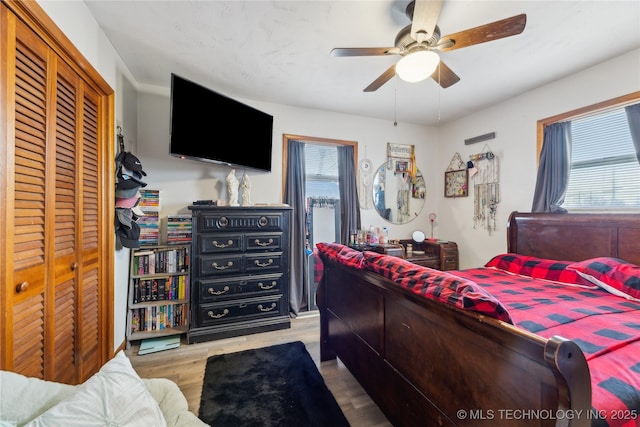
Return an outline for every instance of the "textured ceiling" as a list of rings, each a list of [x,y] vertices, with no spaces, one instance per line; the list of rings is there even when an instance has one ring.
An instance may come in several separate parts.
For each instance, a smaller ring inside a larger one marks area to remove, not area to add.
[[[443,90],[431,78],[419,83],[406,83],[395,77],[375,92],[366,93],[362,90],[401,57],[394,55],[379,57],[330,57],[333,47],[392,47],[398,31],[410,23],[404,12],[408,1],[384,0],[260,1],[148,1],[85,0],[90,10],[139,84],[169,88],[171,72],[231,97],[361,115],[401,122],[436,126],[640,47],[640,1],[465,1],[445,0],[438,22],[443,36],[523,13],[527,14],[527,26],[522,34],[441,54],[441,58],[462,79],[456,84]]]

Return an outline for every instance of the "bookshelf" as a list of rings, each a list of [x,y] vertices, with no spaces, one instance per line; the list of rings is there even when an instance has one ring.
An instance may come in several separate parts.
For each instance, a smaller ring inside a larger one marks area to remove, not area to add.
[[[185,333],[189,330],[189,301],[190,245],[174,245],[164,245],[148,246],[131,250],[126,336],[128,349],[133,341],[141,340]]]

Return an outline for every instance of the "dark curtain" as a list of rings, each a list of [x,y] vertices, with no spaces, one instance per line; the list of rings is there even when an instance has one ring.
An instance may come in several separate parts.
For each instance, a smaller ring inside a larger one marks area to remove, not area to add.
[[[293,208],[290,232],[291,238],[291,258],[290,263],[291,269],[289,290],[290,296],[290,311],[293,315],[297,316],[301,308],[305,306],[307,298],[306,294],[307,272],[308,259],[306,253],[306,237],[305,174],[305,158],[304,143],[291,140],[288,143],[288,154],[284,201]]]
[[[625,111],[626,113],[632,139],[635,149],[637,158],[640,163],[640,103],[625,107]]]
[[[571,150],[571,122],[563,122],[547,125],[544,130],[543,144],[540,156],[535,190],[532,208],[532,212],[567,212],[567,210],[561,207],[566,193],[570,174]]]
[[[348,244],[350,240],[350,232],[360,229],[361,225],[359,198],[358,199],[356,176],[354,164],[354,151],[353,146],[338,146],[338,159],[340,202],[341,228],[341,244]]]

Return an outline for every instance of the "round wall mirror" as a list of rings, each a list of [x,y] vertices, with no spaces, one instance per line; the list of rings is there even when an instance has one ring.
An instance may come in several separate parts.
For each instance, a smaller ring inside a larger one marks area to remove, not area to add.
[[[385,163],[378,168],[375,173],[372,186],[374,207],[380,216],[384,219],[394,224],[403,224],[412,221],[421,211],[424,205],[426,190],[425,182],[421,172],[417,169],[416,176],[412,179],[406,171],[396,171],[395,167],[391,168]]]

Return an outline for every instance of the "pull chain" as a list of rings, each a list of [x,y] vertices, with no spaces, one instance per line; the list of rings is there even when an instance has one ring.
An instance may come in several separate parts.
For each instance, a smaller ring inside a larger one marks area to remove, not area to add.
[[[394,91],[394,124],[393,122],[394,127],[397,127],[397,88],[395,88]]]

